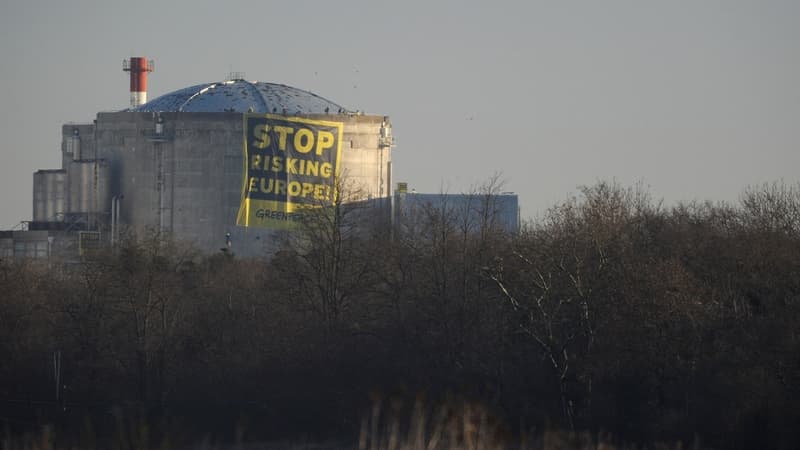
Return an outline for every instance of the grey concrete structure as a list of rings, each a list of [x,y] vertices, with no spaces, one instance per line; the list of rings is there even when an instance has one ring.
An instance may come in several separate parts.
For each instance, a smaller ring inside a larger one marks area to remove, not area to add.
[[[342,122],[344,130],[340,166],[346,186],[359,194],[356,199],[388,199],[390,195],[392,135],[389,118],[348,111],[336,104],[308,92],[282,85],[233,80],[186,88],[158,98],[133,110],[98,113],[92,124],[65,124],[62,129],[62,169],[38,171],[34,176],[34,220],[29,226],[34,249],[19,249],[26,256],[44,256],[40,230],[56,230],[75,233],[82,231],[98,232],[108,242],[121,233],[129,232],[138,236],[156,232],[189,242],[206,252],[214,252],[229,245],[236,254],[251,256],[267,255],[273,247],[274,236],[269,230],[239,227],[235,223],[243,186],[243,112],[273,113]],[[62,237],[51,235],[50,246],[56,240]],[[23,239],[18,233],[13,239]]]
[[[44,222],[63,220],[63,215],[66,210],[66,182],[67,172],[61,168],[56,170],[40,170],[34,173],[33,198],[33,220]]]
[[[518,194],[506,193],[488,194],[484,193],[466,194],[440,194],[395,192],[394,197],[394,223],[399,229],[416,230],[424,227],[425,223],[435,217],[439,221],[444,220],[456,229],[472,233],[478,233],[482,230],[511,233],[517,233],[520,227],[519,206]]]
[[[0,259],[21,258],[55,258],[70,261],[76,261],[80,254],[79,242],[80,236],[79,232],[51,230],[17,230],[13,231],[0,231]]]

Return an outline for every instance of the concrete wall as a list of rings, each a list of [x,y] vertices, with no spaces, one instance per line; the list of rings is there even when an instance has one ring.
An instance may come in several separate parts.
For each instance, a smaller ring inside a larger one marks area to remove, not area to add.
[[[30,231],[22,230],[0,232],[0,258],[55,258],[67,261],[75,261],[78,257],[78,251],[77,244],[78,234],[74,232],[41,230]]]
[[[0,231],[0,259],[10,259],[14,257],[14,246],[13,231]]]
[[[214,250],[224,243],[225,227],[235,221],[236,213],[232,201],[238,206],[242,164],[242,115],[233,113],[162,113],[163,133],[156,135],[154,113],[99,113],[97,124],[97,140],[100,157],[108,159],[111,169],[111,195],[120,197],[120,224],[139,235],[156,232],[172,233],[178,239],[191,241],[207,250]]]
[[[14,257],[19,258],[43,258],[50,256],[48,235],[48,231],[13,231]]]
[[[342,150],[342,156],[343,175],[347,184],[351,184],[351,188],[363,194],[363,199],[386,197],[391,195],[391,182],[389,170],[391,159],[391,146],[382,146],[381,137],[381,127],[385,124],[387,129],[391,129],[391,124],[381,116],[354,116],[345,118],[345,123]]]
[[[226,246],[226,234],[231,233],[231,249],[239,255],[262,255],[274,247],[275,233],[268,230],[234,226],[241,197],[243,161],[243,118],[241,113],[159,113],[163,123],[163,134],[156,135],[156,113],[119,112],[98,114],[94,139],[97,151],[96,157],[108,160],[111,175],[110,196],[120,196],[120,223],[138,234],[159,231],[173,234],[177,239],[190,241],[205,251],[214,252]],[[341,165],[346,185],[364,198],[388,197],[390,191],[391,148],[381,134],[390,134],[391,124],[382,116],[312,115],[307,117],[344,122]]]
[[[429,216],[434,215],[449,221],[456,228],[464,228],[471,233],[478,233],[482,228],[513,233],[518,232],[520,227],[519,218],[519,204],[517,195],[508,193],[488,195],[482,194],[449,194],[395,193],[395,215],[394,222],[409,229],[423,227]]]
[[[66,168],[69,161],[78,160],[88,160],[96,158],[96,150],[94,138],[94,124],[87,124],[72,123],[62,125],[62,141],[61,145],[62,161],[62,168]],[[77,148],[78,152],[74,152]]]
[[[100,159],[92,160],[69,161],[66,166],[67,180],[67,212],[75,214],[85,213],[99,215],[101,218],[110,211],[110,167],[107,161]]]

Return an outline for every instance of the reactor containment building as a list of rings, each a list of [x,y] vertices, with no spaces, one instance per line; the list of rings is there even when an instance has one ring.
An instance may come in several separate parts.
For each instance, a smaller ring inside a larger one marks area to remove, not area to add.
[[[146,76],[155,66],[143,57],[126,60],[123,67],[131,76],[131,107],[117,112],[99,112],[92,123],[62,125],[61,168],[34,172],[33,218],[26,231],[9,231],[0,236],[0,256],[34,257],[79,254],[91,247],[111,243],[124,233],[164,233],[192,243],[204,252],[214,252],[227,245],[238,255],[258,257],[271,249],[272,231],[266,228],[237,226],[248,185],[245,169],[267,169],[267,155],[262,152],[259,157],[245,158],[249,118],[254,119],[261,132],[272,123],[275,146],[283,139],[295,144],[294,150],[312,154],[336,151],[335,158],[328,161],[282,161],[276,180],[254,181],[254,192],[283,187],[277,179],[292,172],[298,162],[307,170],[295,193],[316,200],[329,197],[311,178],[328,175],[324,181],[330,186],[332,175],[343,178],[364,200],[379,201],[390,198],[392,181],[392,126],[388,116],[357,113],[310,92],[280,84],[250,81],[234,74],[225,81],[193,85],[147,101]],[[294,136],[286,124],[323,124],[325,136],[311,149],[310,134]],[[278,168],[274,155],[269,169]]]

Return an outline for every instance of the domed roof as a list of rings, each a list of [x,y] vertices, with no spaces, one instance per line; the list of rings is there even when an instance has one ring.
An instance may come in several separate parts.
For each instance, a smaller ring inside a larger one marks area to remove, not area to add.
[[[268,113],[311,114],[334,113],[344,109],[339,105],[310,92],[284,85],[264,82],[254,82],[239,79],[221,82],[201,84],[177,90],[154,99],[134,109],[137,112],[252,112]]]

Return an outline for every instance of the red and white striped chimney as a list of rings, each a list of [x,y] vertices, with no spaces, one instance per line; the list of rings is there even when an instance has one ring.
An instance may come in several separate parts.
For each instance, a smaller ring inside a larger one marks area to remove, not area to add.
[[[130,72],[130,104],[133,109],[147,102],[147,74],[155,69],[153,60],[148,60],[144,57],[132,57],[123,61],[123,71]]]

